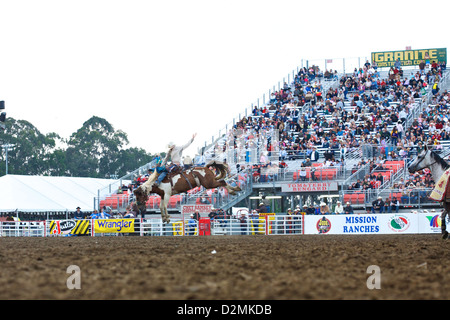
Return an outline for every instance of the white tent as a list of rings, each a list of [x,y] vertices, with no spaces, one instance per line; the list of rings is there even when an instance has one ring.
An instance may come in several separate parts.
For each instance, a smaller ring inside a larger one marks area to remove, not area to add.
[[[94,209],[94,202],[96,197],[98,197],[98,190],[107,188],[111,184],[117,183],[118,180],[89,178],[69,177],[32,176],[18,175],[6,175],[0,178],[0,211],[12,211],[16,210],[24,212],[51,211],[74,211],[78,206],[84,211],[89,211]]]

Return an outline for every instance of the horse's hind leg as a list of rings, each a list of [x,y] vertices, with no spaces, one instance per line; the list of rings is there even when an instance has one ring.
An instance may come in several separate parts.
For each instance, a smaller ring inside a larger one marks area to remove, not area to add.
[[[168,212],[167,208],[170,197],[165,196],[165,197],[161,199],[160,208],[162,219],[163,222],[165,223],[169,223],[170,221],[170,216],[168,213]]]
[[[237,194],[236,191],[241,191],[241,188],[239,187],[233,187],[227,184],[226,183],[225,187],[228,191],[230,194],[235,195]]]

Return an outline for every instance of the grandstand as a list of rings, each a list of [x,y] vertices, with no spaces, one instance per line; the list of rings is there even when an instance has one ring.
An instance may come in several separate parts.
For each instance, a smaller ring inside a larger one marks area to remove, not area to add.
[[[217,208],[228,210],[235,205],[255,209],[262,202],[272,212],[285,212],[289,208],[308,206],[318,207],[320,202],[325,202],[332,209],[338,200],[360,210],[371,210],[372,202],[380,197],[385,201],[398,200],[401,208],[420,208],[437,206],[426,197],[434,184],[427,173],[410,175],[406,169],[409,163],[424,144],[431,145],[446,158],[450,152],[450,130],[447,88],[449,75],[444,63],[436,68],[427,68],[423,74],[417,69],[380,71],[370,65],[346,74],[323,72],[316,67],[301,68],[293,78],[271,94],[270,100],[243,112],[233,122],[233,126],[222,129],[219,137],[215,138],[201,150],[207,161],[215,159],[228,162],[231,170],[230,182],[241,186],[242,190],[237,196],[231,196],[224,190],[204,190],[198,187],[185,194],[172,197],[168,209],[178,213],[182,204],[212,204]],[[123,210],[132,199],[132,189],[145,181],[149,163],[118,180],[114,186],[109,186],[110,190],[119,190],[97,200],[97,206],[108,206],[115,210]],[[159,213],[159,197],[153,194],[147,202],[147,213]],[[432,90],[434,82],[438,82],[440,90],[436,93]]]

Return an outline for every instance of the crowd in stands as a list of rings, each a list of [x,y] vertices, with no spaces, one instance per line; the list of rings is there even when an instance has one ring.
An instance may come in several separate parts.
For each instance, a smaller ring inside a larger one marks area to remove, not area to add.
[[[322,71],[317,67],[301,68],[291,84],[284,83],[283,87],[273,93],[268,104],[260,107],[255,106],[250,115],[243,117],[227,132],[225,142],[217,143],[214,149],[213,156],[223,153],[229,155],[230,150],[236,153],[237,173],[246,174],[245,169],[251,168],[254,181],[267,182],[277,179],[277,175],[287,168],[286,161],[300,159],[304,167],[309,167],[318,161],[329,167],[344,167],[346,155],[351,149],[362,148],[364,156],[354,169],[369,164],[371,169],[369,174],[347,187],[352,190],[377,188],[377,181],[384,182],[385,177],[376,172],[387,169],[383,167],[385,161],[409,159],[426,145],[432,145],[436,149],[442,149],[442,142],[450,140],[450,122],[449,93],[439,88],[443,73],[446,69],[445,63],[438,63],[431,61],[429,66],[420,66],[419,70],[406,74],[398,63],[392,68],[384,79],[376,66],[367,61],[362,68],[357,68],[351,73],[339,77],[336,71],[328,70]],[[425,170],[393,183],[391,188],[400,190],[420,187],[429,188],[434,185],[429,171]],[[422,100],[431,89],[433,94],[431,101],[425,108],[412,122],[411,126],[406,127],[406,120],[418,101]],[[131,190],[146,180],[144,176],[138,178],[132,186],[127,186]],[[335,81],[336,86],[323,90],[325,81]],[[319,154],[318,149],[327,150]]]
[[[258,146],[261,154],[271,155],[276,149],[280,161],[302,158],[305,167],[318,160],[317,148],[329,150],[333,155],[330,159],[326,159],[326,151],[320,160],[327,166],[342,166],[347,152],[353,148],[368,146],[371,151],[365,154],[359,165],[364,165],[369,162],[373,168],[361,183],[361,188],[374,188],[377,180],[384,180],[375,170],[383,170],[382,164],[386,161],[409,159],[426,145],[438,150],[443,148],[441,142],[450,141],[450,109],[448,105],[449,93],[439,88],[439,82],[446,68],[445,63],[433,63],[406,76],[399,65],[392,67],[386,78],[382,78],[376,67],[367,61],[363,68],[355,69],[353,73],[340,77],[338,87],[322,92],[321,78],[317,79],[316,74],[321,74],[317,68],[301,69],[291,85],[285,83],[282,89],[273,93],[272,98],[268,104],[259,108],[255,106],[251,115],[242,118],[227,135],[226,143],[219,147],[223,152],[230,148],[239,149],[238,154]],[[434,183],[428,170],[423,172],[412,174],[406,179],[393,184],[392,188],[432,187]],[[424,98],[430,89],[433,95],[431,101],[407,128],[405,121],[417,102]],[[255,171],[274,164],[260,159],[253,164]],[[349,189],[355,188],[356,181]],[[349,103],[352,108],[345,108]],[[285,167],[284,162],[280,169]]]

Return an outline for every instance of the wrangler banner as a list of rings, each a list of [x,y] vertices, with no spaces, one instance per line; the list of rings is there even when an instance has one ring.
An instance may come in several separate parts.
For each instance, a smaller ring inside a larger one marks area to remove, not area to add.
[[[396,51],[374,52],[371,53],[372,61],[372,65],[375,61],[379,68],[386,67],[394,67],[396,59],[400,59],[401,66],[414,66],[419,65],[421,61],[432,63],[432,61],[441,62],[447,62],[447,48],[436,48],[432,49],[403,50]]]
[[[94,221],[94,229],[95,233],[134,233],[134,219],[99,219]]]

